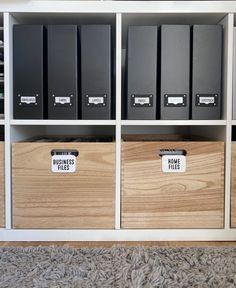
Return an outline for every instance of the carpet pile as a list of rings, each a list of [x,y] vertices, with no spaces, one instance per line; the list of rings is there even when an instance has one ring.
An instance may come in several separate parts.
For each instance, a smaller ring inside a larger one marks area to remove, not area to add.
[[[231,288],[236,287],[236,248],[157,248],[135,247],[91,248],[77,249],[66,247],[52,247],[10,247],[0,248],[0,288],[13,288],[17,287],[26,288],[30,287],[39,288],[57,288],[61,287],[78,288],[92,288],[99,287],[106,288],[110,287],[125,288],[150,288],[154,287],[169,288],[191,288],[189,287],[204,288],[210,287],[219,288]]]

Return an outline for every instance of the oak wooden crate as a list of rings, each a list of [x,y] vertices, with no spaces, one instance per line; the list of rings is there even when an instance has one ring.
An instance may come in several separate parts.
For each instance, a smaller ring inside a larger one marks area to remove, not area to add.
[[[232,228],[236,228],[236,142],[232,142],[232,169],[231,173],[232,177],[231,186],[231,226]]]
[[[46,143],[42,142],[24,142],[22,143],[13,143],[12,148],[13,198],[13,224],[14,228],[100,228],[114,228],[115,222],[114,200],[115,198],[115,142],[101,143],[90,142],[86,143],[82,142],[50,142]],[[52,173],[52,157],[51,153],[56,149],[60,149],[57,151],[66,151],[75,150],[79,153],[76,159],[76,171],[73,173]]]
[[[4,202],[5,204],[4,190],[5,192],[4,185],[5,184],[4,177],[5,173],[4,172],[4,142],[0,142],[0,226],[2,229],[5,225],[5,215],[4,217],[5,212],[5,208]]]
[[[122,228],[223,228],[224,214],[224,142],[216,141],[212,142],[208,141],[182,141],[172,137],[171,141],[158,141],[159,137],[137,136],[128,137],[127,135],[122,143],[122,199],[121,224]],[[186,172],[180,173],[167,173],[162,172],[162,158],[159,154],[161,149],[172,149],[186,152]]]

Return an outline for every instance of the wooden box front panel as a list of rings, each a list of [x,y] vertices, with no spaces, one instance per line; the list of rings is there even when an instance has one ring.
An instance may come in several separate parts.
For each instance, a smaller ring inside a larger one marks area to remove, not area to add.
[[[115,222],[114,200],[115,198],[115,143],[16,143],[12,145],[13,193],[13,224],[14,228],[98,228],[114,228]],[[77,158],[77,169],[75,173],[51,173],[51,151],[54,149],[76,149],[80,152]]]
[[[224,212],[224,142],[122,142],[122,228],[223,228]],[[159,149],[184,149],[187,151],[186,166],[186,172],[182,173],[163,173],[159,153]]]
[[[231,173],[232,177],[231,186],[231,226],[232,228],[236,228],[236,142],[232,142],[232,169]]]
[[[0,226],[2,229],[5,225],[5,208],[4,210],[5,204],[4,206],[5,200],[4,193],[5,189],[4,188],[5,184],[4,177],[5,173],[4,172],[4,142],[0,142]]]

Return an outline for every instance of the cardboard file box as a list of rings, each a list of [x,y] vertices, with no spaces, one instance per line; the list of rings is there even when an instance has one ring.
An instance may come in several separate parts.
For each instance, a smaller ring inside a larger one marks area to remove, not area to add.
[[[231,173],[232,177],[231,192],[231,226],[232,228],[236,228],[236,142],[232,142],[232,169]]]
[[[161,28],[161,95],[161,119],[166,120],[172,119],[176,120],[183,119],[190,119],[190,25],[162,25]]]
[[[122,208],[121,213],[122,217],[121,222],[122,228],[195,228],[223,228],[224,214],[224,143],[219,141],[200,141],[185,139],[184,141],[177,137],[166,138],[154,136],[145,137],[143,136],[126,136],[122,144]]]
[[[111,111],[113,99],[112,98],[112,64],[111,35],[111,25],[81,25],[81,79],[82,101],[82,119],[111,119]]]
[[[114,206],[115,192],[115,143],[110,139],[105,138],[99,140],[83,138],[66,138],[62,139],[54,138],[39,138],[34,140],[12,144],[13,202],[13,224],[14,228],[56,228],[60,229],[87,228],[114,228],[115,218]]]
[[[2,229],[5,225],[5,206],[4,202],[5,203],[4,191],[5,191],[4,187],[5,183],[4,178],[5,173],[4,172],[4,142],[0,142],[0,226]]]
[[[43,119],[45,110],[45,76],[46,65],[45,64],[46,55],[45,50],[45,33],[43,25],[17,25],[19,24],[13,26],[13,86],[14,94],[13,99],[14,103],[14,119]]]
[[[193,45],[192,60],[192,119],[200,120],[217,119],[221,119],[222,93],[222,46],[223,30],[222,25],[193,25],[193,40],[192,47]]]
[[[47,30],[48,28],[48,119],[77,119],[78,117],[78,67],[78,30],[77,25],[48,25]]]
[[[127,108],[127,118],[134,120],[141,119],[139,120],[156,119],[157,93],[157,53],[158,39],[157,26],[130,26],[128,29],[128,42],[127,65],[127,102],[126,100]]]

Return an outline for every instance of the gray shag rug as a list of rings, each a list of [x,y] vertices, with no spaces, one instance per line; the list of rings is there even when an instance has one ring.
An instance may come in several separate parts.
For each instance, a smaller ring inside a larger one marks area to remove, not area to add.
[[[116,287],[127,288],[125,287],[139,288],[164,287],[168,288],[211,287],[227,288],[236,287],[236,248],[153,248],[137,247],[127,248],[117,247],[109,248],[75,249],[67,247],[30,247],[26,248],[14,247],[0,248],[0,288],[26,287],[43,288],[70,287],[68,288]]]

